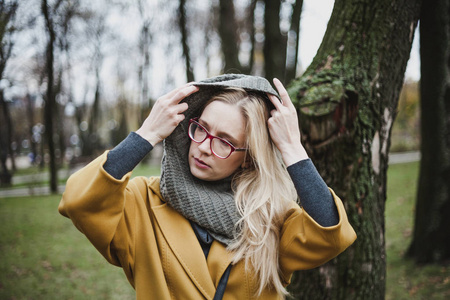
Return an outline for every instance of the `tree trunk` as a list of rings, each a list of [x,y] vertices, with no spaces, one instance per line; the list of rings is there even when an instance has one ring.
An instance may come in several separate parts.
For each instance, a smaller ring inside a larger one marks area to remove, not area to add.
[[[190,59],[189,48],[187,38],[188,40],[187,32],[186,9],[186,0],[179,0],[178,18],[178,22],[181,34],[181,38],[183,53],[183,55],[185,59],[186,77],[188,82],[191,82],[195,80],[193,71],[191,65]]]
[[[293,6],[293,10],[291,18],[291,26],[288,37],[286,56],[286,67],[285,82],[289,82],[295,78],[297,69],[299,49],[299,39],[300,23],[301,15],[303,4],[303,0],[296,0]]]
[[[87,129],[89,148],[91,151],[90,155],[94,154],[95,156],[97,151],[101,148],[100,145],[100,138],[98,134],[99,126],[101,115],[100,100],[101,102],[101,85],[100,72],[100,68],[95,70],[96,76],[96,87],[94,95],[94,100],[91,108],[89,117],[88,122],[88,129]]]
[[[421,74],[420,91],[421,95],[421,158],[413,239],[407,255],[414,258],[419,263],[435,263],[447,261],[450,259],[450,156],[450,80],[450,0],[432,0],[422,6],[420,20],[420,40]]]
[[[10,186],[12,182],[12,175],[7,165],[7,159],[9,154],[13,156],[10,152],[11,136],[10,132],[12,128],[8,105],[4,99],[4,94],[3,89],[0,89],[0,123],[3,124],[0,128],[0,182],[0,186]]]
[[[47,0],[42,0],[41,8],[45,19],[46,29],[48,36],[46,59],[47,89],[45,99],[44,117],[45,129],[45,134],[47,142],[50,160],[50,188],[51,192],[56,193],[57,191],[57,170],[55,153],[54,132],[54,112],[56,104],[56,96],[54,92],[54,47],[56,39],[56,35],[52,18],[49,11]]]
[[[256,39],[255,35],[256,33],[254,21],[255,21],[255,13],[256,5],[258,1],[256,0],[251,0],[247,8],[246,9],[246,14],[247,18],[245,22],[246,30],[248,33],[250,37],[250,45],[251,43],[250,55],[249,59],[248,64],[244,70],[245,75],[246,74],[252,74],[254,64],[255,60],[255,51]]]
[[[30,151],[32,156],[31,159],[31,163],[34,165],[36,162],[36,158],[38,154],[37,151],[37,143],[34,137],[33,126],[34,128],[34,104],[30,94],[26,93],[28,94],[25,96],[26,102],[26,112],[28,123],[29,128],[28,130],[30,142]]]
[[[0,162],[1,166],[0,175],[0,185],[11,185],[12,175],[6,164],[7,158],[9,153],[12,166],[12,170],[16,170],[14,152],[12,151],[13,129],[8,105],[4,98],[4,92],[2,88],[0,91],[0,124],[2,124],[0,132]],[[13,45],[14,45],[12,36],[16,30],[13,24],[18,6],[18,1],[1,1],[0,6],[0,80],[3,79],[3,73],[6,67],[7,62],[11,56]]]
[[[225,63],[224,68],[224,73],[241,73],[243,69],[238,57],[239,53],[239,40],[237,27],[237,23],[235,17],[235,13],[233,1],[227,0],[220,0],[219,27],[219,33],[221,40],[221,45]]]
[[[265,36],[263,54],[264,52],[265,72],[265,77],[271,80],[273,78],[278,78],[280,81],[285,82],[284,74],[285,76],[286,56],[286,50],[287,38],[281,34],[280,27],[280,13],[281,1],[265,0],[264,27]]]
[[[139,82],[141,87],[140,100],[138,115],[138,124],[142,124],[148,115],[150,106],[149,86],[150,57],[151,36],[150,29],[150,20],[145,20],[142,25],[141,30],[140,45],[140,49],[143,61],[139,68]],[[186,69],[190,69],[190,63],[186,62]],[[191,74],[186,73],[187,78]]]
[[[297,272],[292,281],[291,290],[293,295],[300,299],[385,299],[386,260],[384,230],[384,214],[386,195],[386,176],[391,127],[394,120],[399,95],[420,10],[420,0],[336,0],[326,33],[315,58],[303,76],[292,82],[288,89],[292,99],[297,102],[303,142],[310,156],[326,182],[342,199],[346,208],[349,220],[358,235],[356,242],[341,255],[319,268],[307,271]]]

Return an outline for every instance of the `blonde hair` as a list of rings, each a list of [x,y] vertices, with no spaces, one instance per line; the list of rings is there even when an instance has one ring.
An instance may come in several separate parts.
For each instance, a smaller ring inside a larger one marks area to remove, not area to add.
[[[279,264],[279,249],[280,233],[284,221],[284,217],[292,202],[297,198],[297,194],[278,150],[272,141],[267,126],[267,121],[269,117],[269,108],[262,96],[239,88],[227,88],[224,92],[212,98],[208,103],[215,101],[222,101],[229,104],[237,105],[241,110],[246,121],[246,145],[248,149],[245,162],[251,165],[236,173],[233,179],[234,196],[236,205],[241,217],[237,225],[236,223],[238,235],[228,247],[233,254],[233,264],[244,259],[246,269],[252,268],[259,280],[258,297],[266,287],[273,289],[283,298],[288,294],[281,280]]]

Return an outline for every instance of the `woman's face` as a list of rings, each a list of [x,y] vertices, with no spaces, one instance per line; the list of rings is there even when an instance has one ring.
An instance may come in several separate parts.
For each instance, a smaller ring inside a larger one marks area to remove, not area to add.
[[[206,106],[198,121],[210,134],[219,137],[224,138],[237,148],[245,148],[245,120],[239,108],[235,105],[228,104],[221,101],[214,101]],[[245,156],[245,151],[235,151],[227,159],[222,159],[215,156],[210,149],[210,139],[205,139],[202,143],[198,143],[191,141],[188,160],[191,173],[198,179],[209,181],[214,181],[226,178],[231,175],[243,164]]]

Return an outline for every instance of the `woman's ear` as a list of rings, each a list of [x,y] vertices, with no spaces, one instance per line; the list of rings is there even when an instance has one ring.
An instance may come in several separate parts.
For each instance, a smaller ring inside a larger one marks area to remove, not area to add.
[[[247,153],[246,153],[243,163],[241,164],[241,168],[244,169],[248,169],[252,167],[253,165],[253,161],[249,154]]]

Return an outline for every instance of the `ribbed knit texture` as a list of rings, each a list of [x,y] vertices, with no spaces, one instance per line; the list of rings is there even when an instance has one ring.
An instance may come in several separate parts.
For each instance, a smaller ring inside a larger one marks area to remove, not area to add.
[[[218,181],[210,182],[200,180],[191,175],[188,162],[188,154],[190,142],[187,132],[189,119],[200,115],[202,109],[206,102],[225,87],[240,87],[250,91],[260,92],[266,99],[266,92],[279,96],[267,80],[261,77],[233,74],[227,74],[208,79],[193,84],[200,87],[199,91],[185,98],[182,102],[188,102],[188,108],[185,113],[185,120],[181,122],[171,135],[164,140],[164,152],[162,162],[162,169],[160,185],[161,194],[167,203],[189,220],[193,221],[206,229],[217,240],[227,245],[235,238],[235,225],[240,217],[235,204],[231,186],[231,177]]]

